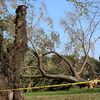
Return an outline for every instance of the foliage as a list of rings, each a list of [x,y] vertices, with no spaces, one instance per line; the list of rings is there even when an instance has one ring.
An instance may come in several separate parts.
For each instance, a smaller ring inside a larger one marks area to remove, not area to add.
[[[100,62],[96,59],[95,59],[92,57],[88,57],[88,60],[86,65],[82,74],[83,77],[87,79],[89,78],[90,79],[94,79],[100,75],[99,71],[100,73]],[[81,63],[83,61],[84,57],[82,57],[81,59]]]
[[[88,1],[84,0],[65,0],[72,3],[74,3],[72,4],[76,7],[76,11],[77,11],[81,12],[79,14],[79,16],[85,15],[83,14],[87,15],[91,13],[93,13],[97,12],[100,7],[100,3],[99,0],[92,0]]]

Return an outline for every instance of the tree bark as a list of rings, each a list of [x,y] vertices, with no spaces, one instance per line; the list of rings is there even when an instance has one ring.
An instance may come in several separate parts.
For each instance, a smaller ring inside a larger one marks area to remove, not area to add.
[[[5,60],[6,62],[5,56],[3,50],[3,37],[1,33],[0,36],[0,90],[2,90],[6,89],[6,85],[5,76],[5,69],[6,71],[5,64]],[[0,100],[7,100],[7,92],[0,92]]]
[[[23,5],[22,6],[18,6],[17,10],[16,11],[17,15],[15,21],[15,26],[16,24],[15,29],[15,36],[14,47],[13,49],[15,50],[13,50],[15,54],[14,53],[12,63],[14,70],[13,68],[14,83],[13,87],[15,88],[19,88],[21,87],[20,76],[21,64],[23,60],[25,52],[26,52],[27,48],[27,40],[26,25],[26,9],[27,7]],[[18,90],[14,91],[14,100],[21,100],[23,98],[23,94],[21,92],[23,91],[16,91]]]
[[[21,66],[22,60],[23,62],[24,55],[27,49],[27,41],[26,24],[26,9],[27,7],[23,5],[19,6],[18,7],[16,10],[17,16],[16,14],[15,23],[15,38],[14,42],[8,45],[7,49],[7,53],[5,54],[2,49],[2,40],[0,39],[0,67],[1,68],[0,73],[0,80],[3,84],[2,83],[0,87],[1,91],[3,89],[16,89],[21,87],[20,74]],[[0,94],[0,100],[24,100],[23,92],[20,90],[11,91],[13,90],[6,92],[2,92],[3,96]],[[0,38],[2,38],[1,35]],[[2,88],[3,87],[5,88]]]

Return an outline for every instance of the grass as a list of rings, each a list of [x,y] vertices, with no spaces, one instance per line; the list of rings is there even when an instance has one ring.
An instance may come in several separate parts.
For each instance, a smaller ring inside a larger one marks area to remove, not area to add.
[[[39,92],[25,93],[25,98],[28,100],[100,100],[100,89],[99,88],[84,90],[86,89],[79,90],[81,89],[75,88],[73,89],[72,89],[69,91],[51,91]]]

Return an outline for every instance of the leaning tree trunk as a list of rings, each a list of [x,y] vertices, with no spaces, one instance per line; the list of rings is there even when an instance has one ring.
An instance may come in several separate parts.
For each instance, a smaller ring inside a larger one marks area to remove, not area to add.
[[[20,73],[21,65],[24,55],[27,49],[27,41],[26,24],[26,9],[27,7],[23,5],[20,6],[19,5],[16,11],[17,14],[15,20],[15,38],[14,42],[8,45],[7,49],[7,53],[5,55],[2,49],[2,40],[0,42],[0,70],[0,87],[1,91],[3,89],[16,89],[21,87],[20,77]],[[24,100],[23,98],[23,94],[21,90],[19,90],[11,91],[13,90],[6,92],[1,92],[0,96],[0,100],[2,99],[3,100]],[[2,38],[2,36],[0,36],[1,40]]]

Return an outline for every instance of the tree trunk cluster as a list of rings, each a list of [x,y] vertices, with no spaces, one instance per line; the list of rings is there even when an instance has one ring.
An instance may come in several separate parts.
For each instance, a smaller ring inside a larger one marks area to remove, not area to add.
[[[27,7],[23,5],[19,6],[18,7],[16,10],[15,27],[15,38],[14,42],[9,44],[6,49],[7,49],[5,53],[4,51],[3,44],[3,37],[1,33],[0,37],[0,90],[13,89],[21,88],[22,87],[20,79],[20,74],[21,64],[23,60],[25,52],[26,52],[27,48],[27,41],[26,24],[26,9]],[[20,90],[11,91],[13,90],[10,91],[0,92],[0,100],[24,100],[23,92]]]

